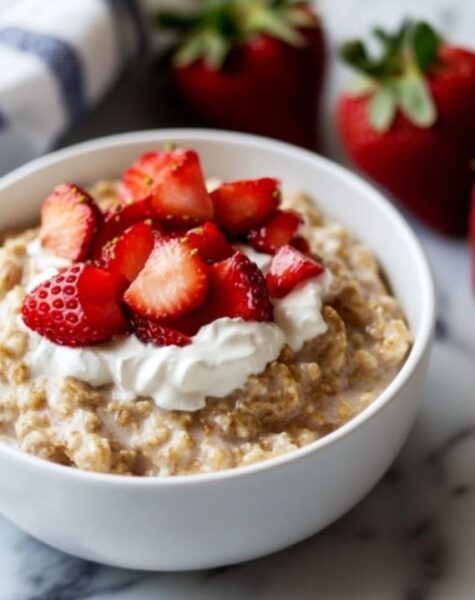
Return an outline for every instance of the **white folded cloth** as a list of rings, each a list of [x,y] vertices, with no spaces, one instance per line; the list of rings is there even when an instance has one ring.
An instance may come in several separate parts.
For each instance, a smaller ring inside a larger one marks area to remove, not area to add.
[[[127,61],[145,48],[145,33],[141,16],[136,0],[2,0],[0,7],[0,174],[51,148],[62,133],[86,110],[98,101],[114,81]]]

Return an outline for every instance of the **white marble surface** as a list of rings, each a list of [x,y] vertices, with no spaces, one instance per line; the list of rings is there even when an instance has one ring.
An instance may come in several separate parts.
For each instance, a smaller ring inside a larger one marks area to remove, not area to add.
[[[272,556],[253,562],[212,571],[178,574],[152,574],[119,570],[84,562],[55,551],[30,538],[0,518],[0,600],[223,600],[289,600],[472,600],[475,596],[475,346],[475,301],[470,289],[468,245],[461,242],[448,242],[418,227],[417,231],[427,251],[434,271],[439,299],[439,317],[436,342],[422,409],[413,432],[393,467],[371,493],[349,514],[324,532],[305,542]],[[401,14],[413,14],[414,0],[322,0],[321,5],[329,27],[332,41],[359,32],[370,22],[395,22]],[[417,11],[432,15],[454,40],[469,42],[475,28],[475,0],[417,0]],[[328,105],[342,81],[342,69],[336,69],[333,74]],[[333,156],[339,156],[328,115],[328,135]]]

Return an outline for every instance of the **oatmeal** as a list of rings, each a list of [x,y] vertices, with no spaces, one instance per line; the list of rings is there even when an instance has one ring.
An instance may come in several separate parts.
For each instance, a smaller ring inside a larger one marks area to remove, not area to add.
[[[115,336],[108,339],[106,330],[90,320],[72,341],[67,339],[67,327],[57,331],[45,328],[40,296],[31,304],[35,289],[70,268],[92,258],[84,249],[85,238],[93,249],[104,230],[81,229],[81,245],[75,244],[72,234],[56,255],[45,249],[44,227],[9,236],[0,251],[0,440],[43,459],[89,471],[144,476],[166,476],[208,472],[251,464],[298,449],[340,427],[368,406],[396,376],[411,348],[411,336],[398,303],[392,295],[372,253],[339,224],[324,216],[305,194],[285,200],[271,219],[278,213],[287,226],[298,212],[304,223],[296,222],[290,247],[298,247],[299,281],[271,275],[281,249],[271,246],[270,227],[255,228],[245,241],[240,232],[230,256],[206,261],[211,265],[233,260],[233,275],[239,267],[245,275],[251,263],[265,275],[252,273],[249,280],[257,285],[266,277],[273,303],[256,292],[251,313],[223,313],[227,298],[210,287],[200,305],[169,321],[146,319],[141,302],[157,300],[141,280],[149,267],[151,249],[127,284],[130,301],[126,313],[143,310],[127,325],[121,312],[113,316]],[[120,196],[124,197],[124,182],[99,182],[90,191],[102,210],[114,211]],[[130,235],[140,236],[140,252],[149,242],[155,254],[159,236],[171,251],[180,250],[181,238],[170,238],[159,227],[151,234],[137,227]],[[104,242],[100,257],[116,268],[120,257],[119,234],[113,238],[114,252]],[[200,293],[202,263],[198,264],[185,282],[196,296]],[[231,228],[220,199],[215,205],[217,222]],[[120,281],[104,278],[104,289],[118,290]],[[25,306],[40,311],[35,319],[25,320]],[[178,296],[170,311],[190,298]],[[77,267],[75,277],[85,277],[85,267]],[[213,318],[205,306],[213,300]],[[222,239],[213,237],[214,252]],[[129,294],[137,281],[139,294]],[[189,256],[204,255],[202,247]],[[81,227],[86,221],[78,211]],[[187,261],[180,275],[186,276]],[[52,307],[61,311],[61,302]]]

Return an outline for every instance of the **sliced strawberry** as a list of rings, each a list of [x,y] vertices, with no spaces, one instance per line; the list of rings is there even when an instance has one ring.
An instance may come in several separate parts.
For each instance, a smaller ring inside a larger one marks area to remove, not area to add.
[[[130,168],[125,173],[123,179],[124,186],[136,200],[147,196],[151,196],[151,205],[155,215],[161,220],[180,223],[189,221],[194,222],[201,222],[213,219],[213,204],[206,188],[203,173],[198,155],[193,150],[174,150],[159,152],[150,152],[145,154]]]
[[[162,325],[151,319],[137,315],[134,315],[131,319],[132,329],[137,338],[144,343],[150,343],[156,346],[166,346],[170,345],[179,346],[183,346],[188,345],[191,341],[190,337],[178,331],[167,326]]]
[[[251,229],[258,227],[263,224],[277,207],[280,201],[281,194],[279,181],[271,178],[264,178],[253,180],[244,180],[223,184],[210,194],[214,205],[216,222],[224,229],[235,236],[246,233]]]
[[[152,215],[149,197],[142,200],[124,205],[116,210],[109,211],[105,216],[102,224],[97,233],[94,237],[91,250],[91,258],[98,261],[101,259],[103,248],[107,243],[116,238],[121,236],[124,231],[133,225],[145,221],[151,221]],[[155,223],[154,228],[159,228]]]
[[[56,187],[52,194],[44,201],[41,211],[41,225],[40,236],[43,247],[58,256],[74,261],[82,261],[87,257],[93,236],[101,220],[100,211],[90,195],[78,186],[66,183]]]
[[[248,235],[248,241],[257,251],[266,253],[273,254],[281,247],[289,243],[295,235],[298,228],[301,223],[301,218],[295,213],[291,211],[277,210],[263,226],[258,229],[251,230]]]
[[[205,299],[208,288],[208,268],[197,251],[178,238],[170,238],[157,242],[143,269],[128,289],[124,297],[125,302],[136,314],[159,320],[172,320],[197,308]]]
[[[128,228],[121,236],[110,241],[102,248],[102,265],[108,270],[113,271],[122,275],[130,282],[134,280],[142,269],[154,247],[155,239],[153,228],[149,223],[141,222]]]
[[[259,268],[245,255],[237,250],[229,259],[216,263],[210,267],[210,290],[205,310],[208,315],[207,322],[218,318],[225,317],[235,318],[240,317],[245,320],[268,321],[273,319],[272,305],[270,301],[265,280]]]
[[[183,238],[191,247],[197,249],[204,261],[211,263],[225,259],[233,254],[233,249],[227,241],[226,238],[216,225],[211,222],[205,222],[202,226],[189,230]]]
[[[308,242],[305,237],[304,237],[300,235],[295,235],[290,241],[290,245],[297,249],[298,250],[302,253],[306,255],[310,254],[310,247]]]
[[[266,276],[267,284],[271,296],[278,298],[282,298],[292,290],[297,284],[310,278],[319,276],[325,271],[324,267],[299,251],[290,245],[287,245],[280,248],[273,258],[268,272]]]
[[[128,324],[121,307],[122,297],[128,283],[121,275],[107,271],[91,265],[82,263],[73,266],[41,284],[26,296],[22,309],[22,317],[28,327],[57,344],[73,347],[91,345],[109,341],[127,332]]]

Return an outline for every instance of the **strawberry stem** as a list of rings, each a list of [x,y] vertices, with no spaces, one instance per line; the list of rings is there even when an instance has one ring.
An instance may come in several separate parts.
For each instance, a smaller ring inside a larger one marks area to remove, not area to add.
[[[174,30],[181,38],[174,56],[174,61],[177,66],[183,67],[202,59],[211,69],[221,69],[231,49],[258,35],[270,35],[290,45],[299,46],[306,43],[298,28],[315,26],[315,18],[305,8],[305,3],[288,0],[204,0],[201,10],[189,13],[179,13],[164,11],[157,14],[156,23],[160,27]]]
[[[373,33],[380,43],[381,51],[375,56],[369,53],[365,44],[360,40],[353,40],[343,44],[340,50],[341,56],[344,61],[363,76],[361,84],[353,87],[353,95],[369,96],[368,113],[369,121],[375,130],[383,132],[390,128],[398,109],[417,127],[431,127],[437,119],[436,108],[424,75],[436,65],[442,40],[432,27],[425,22],[404,21],[396,32],[390,33],[380,28],[374,28]]]

